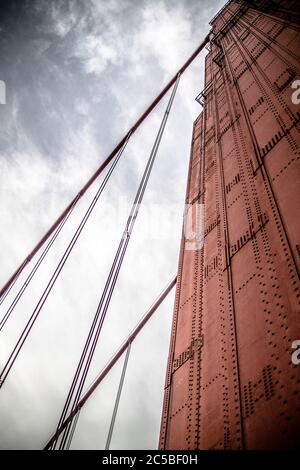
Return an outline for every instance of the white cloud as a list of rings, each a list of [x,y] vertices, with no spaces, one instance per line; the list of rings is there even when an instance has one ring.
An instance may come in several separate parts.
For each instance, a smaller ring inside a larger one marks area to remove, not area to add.
[[[190,45],[192,40],[191,33],[191,19],[188,11],[179,5],[175,8],[168,8],[162,0],[155,3],[155,7],[151,4],[147,4],[142,13],[142,21],[140,31],[135,37],[135,51],[139,51],[138,57],[142,54],[144,61],[148,61],[151,56],[157,59],[160,67],[168,74],[174,72],[182,63],[182,59],[190,49]]]
[[[85,100],[78,98],[76,99],[75,100],[75,108],[78,113],[83,115],[87,116],[89,112],[89,107],[88,103]]]
[[[82,60],[87,73],[101,74],[110,63],[116,65],[118,58],[118,54],[116,49],[111,44],[107,44],[101,37],[90,34],[84,38],[84,41],[79,41],[72,55]]]

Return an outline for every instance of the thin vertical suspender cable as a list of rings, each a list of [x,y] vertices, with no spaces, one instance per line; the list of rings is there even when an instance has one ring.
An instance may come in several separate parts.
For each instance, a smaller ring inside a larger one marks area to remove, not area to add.
[[[166,287],[152,305],[146,314],[145,314],[126,340],[112,357],[108,363],[97,377],[88,388],[77,404],[61,425],[47,443],[44,448],[44,450],[49,450],[70,422],[72,422],[77,415],[78,411],[82,408],[117,362],[122,356],[127,349],[128,341],[132,343],[153,315],[176,284],[177,279],[176,275]]]
[[[0,387],[3,385],[12,367],[38,316],[52,289],[70,254],[93,210],[109,179],[117,164],[128,142],[130,135],[124,145],[120,150],[100,185],[93,199],[83,217],[77,229],[70,242],[53,273],[36,306],[17,341],[9,357],[0,374]]]
[[[139,210],[157,153],[175,96],[180,78],[180,73],[177,78],[153,146],[141,181],[138,189],[122,236],[103,291],[95,315],[93,322],[91,327],[69,391],[57,428],[58,429],[65,419],[68,413],[72,411],[79,401],[85,381],[92,359],[105,318],[118,276],[127,248],[130,238]],[[71,425],[68,425],[64,431],[62,438],[59,445],[60,450],[64,448],[69,431]],[[57,442],[56,440],[51,448],[55,449]]]
[[[69,450],[72,442],[75,431],[78,421],[81,409],[79,409],[77,413],[73,422],[69,438],[66,446],[66,450]]]
[[[57,219],[29,254],[0,290],[0,299],[14,282],[25,267],[44,244],[66,216],[73,206],[83,195],[103,171],[106,167],[118,153],[128,139],[128,137],[134,133],[140,126],[161,100],[176,81],[178,75],[182,75],[189,66],[203,49],[209,41],[209,33],[193,53],[169,82],[138,119],[136,122],[116,146],[87,182],[81,189],[76,196]]]
[[[93,323],[91,328],[80,360],[72,383],[58,427],[61,425],[67,413],[72,400],[73,400],[72,408],[78,402],[93,355],[104,320],[123,260],[129,241],[130,237],[138,212],[139,208],[150,174],[157,152],[159,145],[168,117],[169,113],[177,88],[180,76],[179,76],[173,90],[163,119],[152,149],[142,180],[139,187],[129,216],[109,275],[101,298],[99,303]],[[59,448],[64,448],[66,438],[70,428],[66,428]]]
[[[123,386],[129,358],[131,346],[131,342],[129,341],[125,357],[121,375],[118,389],[114,407],[112,416],[110,424],[109,430],[105,447],[105,450],[109,450],[112,436],[114,428],[116,417],[119,405],[121,395]]]

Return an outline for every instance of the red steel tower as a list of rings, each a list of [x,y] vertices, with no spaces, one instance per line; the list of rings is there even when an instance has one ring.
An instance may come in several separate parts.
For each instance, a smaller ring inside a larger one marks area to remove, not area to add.
[[[210,48],[205,65],[205,87],[198,99],[204,110],[194,122],[186,200],[188,204],[204,203],[204,244],[201,250],[186,250],[186,238],[182,237],[175,304],[160,437],[160,449],[264,449],[297,447],[300,442],[300,367],[293,358],[293,343],[300,338],[299,292],[298,275],[300,252],[299,226],[300,222],[299,201],[300,95],[295,88],[300,77],[300,24],[296,1],[255,1],[249,2],[229,1],[211,22]]]

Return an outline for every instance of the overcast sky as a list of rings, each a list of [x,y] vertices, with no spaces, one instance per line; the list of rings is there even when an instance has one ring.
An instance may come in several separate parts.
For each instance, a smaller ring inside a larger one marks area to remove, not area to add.
[[[6,83],[6,105],[0,104],[0,285],[4,283],[37,241],[144,109],[202,40],[209,30],[209,21],[225,2],[221,0],[94,0],[83,1],[28,0],[1,4],[0,21],[0,79]],[[55,429],[106,279],[124,224],[166,105],[165,99],[131,141],[44,308],[23,350],[0,392],[0,448],[42,448]],[[92,381],[176,272],[178,259],[183,207],[193,121],[201,110],[194,98],[202,90],[204,58],[203,52],[182,79],[145,196],[145,206],[141,210],[111,303],[86,385]],[[157,448],[174,296],[173,292],[133,345],[111,447],[120,449]],[[73,232],[97,188],[98,181],[80,202],[48,257],[0,335],[0,366],[4,364]],[[122,360],[82,410],[71,448],[98,449],[104,448],[121,368]],[[0,308],[1,319],[29,271],[30,265]]]

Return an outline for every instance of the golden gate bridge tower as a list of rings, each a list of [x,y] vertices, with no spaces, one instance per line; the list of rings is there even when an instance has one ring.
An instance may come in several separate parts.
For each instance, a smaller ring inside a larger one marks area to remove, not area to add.
[[[0,333],[10,319],[17,304],[62,231],[75,206],[91,186],[97,184],[100,175],[107,169],[89,205],[7,358],[0,361],[0,389],[4,387],[40,313],[117,164],[135,132],[170,89],[170,97],[146,165],[85,342],[56,428],[44,449],[68,449],[82,408],[119,359],[125,357],[106,444],[109,449],[132,343],[173,287],[176,291],[159,442],[159,448],[165,450],[292,449],[300,446],[300,317],[299,312],[300,214],[299,210],[300,182],[300,16],[297,0],[229,0],[210,23],[211,30],[195,51],[125,135],[24,260],[0,291],[0,306],[11,290],[15,295],[12,302],[0,319]],[[87,386],[88,374],[140,207],[179,84],[181,76],[206,45],[208,52],[205,59],[205,86],[196,99],[202,107],[202,111],[194,123],[185,204],[191,209],[201,205],[204,225],[201,242],[191,249],[189,238],[183,229],[177,273],[92,384]],[[25,267],[29,268],[24,282],[15,294],[15,284]]]
[[[179,263],[175,305],[159,447],[169,449],[239,449],[294,448],[300,441],[300,367],[292,362],[292,343],[300,334],[298,275],[300,256],[299,233],[299,198],[300,166],[299,106],[293,104],[291,85],[299,75],[299,53],[300,49],[299,14],[295,2],[247,2],[229,1],[211,22],[210,49],[205,61],[205,88],[196,98],[204,108],[194,124],[186,200],[187,204],[204,203],[204,243],[201,251],[185,250],[186,241],[183,236]]]

